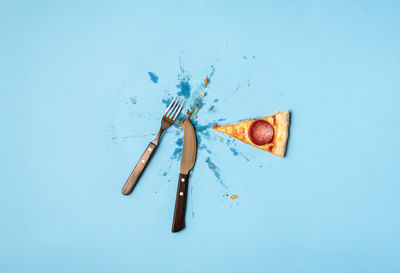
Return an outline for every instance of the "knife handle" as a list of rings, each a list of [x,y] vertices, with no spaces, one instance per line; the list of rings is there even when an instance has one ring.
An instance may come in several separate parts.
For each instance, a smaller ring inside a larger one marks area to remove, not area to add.
[[[125,184],[121,190],[122,194],[126,195],[130,194],[138,181],[146,166],[155,150],[157,146],[154,144],[150,142],[145,151],[139,160],[134,169],[128,178]]]
[[[184,223],[185,213],[187,194],[188,182],[188,178],[189,176],[185,174],[180,174],[179,177],[177,193],[174,212],[173,223],[172,228],[172,232],[177,232],[183,229],[184,227]]]

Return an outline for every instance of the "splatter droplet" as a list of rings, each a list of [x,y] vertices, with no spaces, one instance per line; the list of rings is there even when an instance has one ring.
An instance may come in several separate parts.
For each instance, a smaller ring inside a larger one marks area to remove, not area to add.
[[[231,199],[233,200],[239,198],[239,196],[237,195],[231,195],[230,198]]]
[[[158,83],[158,81],[159,77],[153,72],[148,72],[148,74],[150,78],[150,80],[154,83]]]
[[[239,153],[235,148],[231,147],[230,146],[230,150],[233,154],[235,156],[239,155]]]
[[[131,104],[135,105],[137,102],[137,98],[135,97],[130,97],[129,99],[131,103]]]

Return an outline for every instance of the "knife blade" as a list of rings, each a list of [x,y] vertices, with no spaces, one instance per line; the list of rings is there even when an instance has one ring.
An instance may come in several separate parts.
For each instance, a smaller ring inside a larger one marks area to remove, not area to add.
[[[176,200],[175,205],[173,221],[172,228],[172,232],[176,232],[182,230],[184,227],[184,220],[186,204],[188,184],[189,172],[194,166],[196,160],[197,148],[197,143],[195,129],[192,123],[187,119],[186,119],[183,126],[184,131],[183,142],[183,147],[181,161],[180,170]]]

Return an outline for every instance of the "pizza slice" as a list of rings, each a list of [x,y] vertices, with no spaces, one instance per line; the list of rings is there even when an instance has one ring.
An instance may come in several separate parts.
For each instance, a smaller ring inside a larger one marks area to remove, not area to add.
[[[289,126],[289,111],[287,110],[268,117],[255,119],[251,119],[237,123],[228,125],[214,125],[212,128],[217,131],[222,132],[241,141],[280,157],[284,157],[287,143]]]

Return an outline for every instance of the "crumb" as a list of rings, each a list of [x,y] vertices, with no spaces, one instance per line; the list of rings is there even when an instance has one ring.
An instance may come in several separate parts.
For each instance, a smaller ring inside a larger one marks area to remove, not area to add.
[[[197,119],[197,115],[196,116],[195,114],[194,119]]]
[[[214,109],[214,105],[212,105],[209,109],[209,111],[212,111]]]
[[[237,195],[233,195],[229,197],[231,198],[229,199],[233,199],[231,200],[236,199],[240,197]]]
[[[250,83],[249,84],[248,82],[247,87],[250,87]]]
[[[206,88],[209,82],[209,79],[207,75],[205,82],[205,86],[204,87]]]

